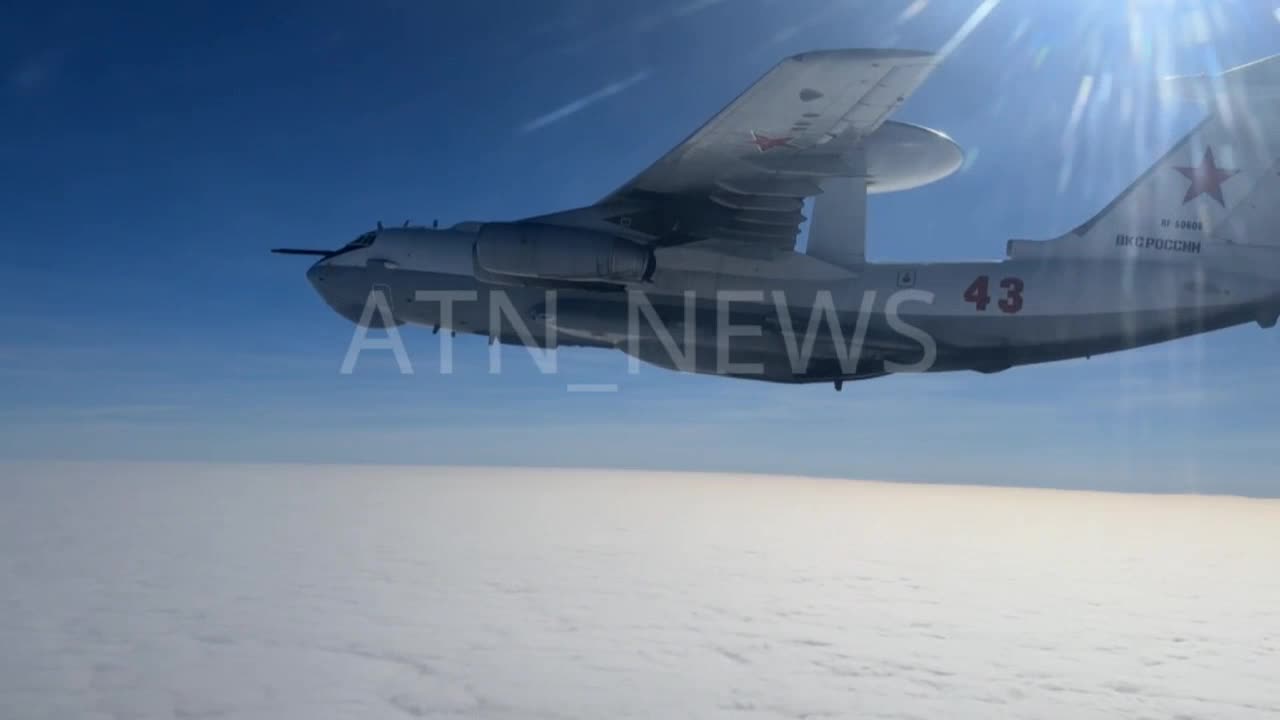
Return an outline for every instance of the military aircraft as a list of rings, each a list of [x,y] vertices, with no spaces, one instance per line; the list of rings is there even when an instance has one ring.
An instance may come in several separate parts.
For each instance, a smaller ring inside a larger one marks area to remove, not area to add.
[[[962,165],[961,148],[939,131],[888,119],[940,62],[929,52],[872,49],[805,52],[785,59],[683,142],[629,182],[593,205],[515,221],[461,223],[450,228],[378,227],[336,251],[277,249],[281,253],[319,255],[306,275],[329,307],[364,328],[416,324],[542,348],[575,345],[616,348],[649,363],[679,370],[788,383],[842,383],[899,372],[971,370],[990,374],[1016,366],[1113,352],[1251,322],[1272,327],[1280,309],[1280,55],[1214,75],[1169,78],[1170,92],[1205,105],[1208,117],[1103,210],[1064,235],[1043,241],[1010,240],[1005,259],[989,262],[875,263],[865,260],[867,195],[908,190],[944,178]],[[804,252],[795,249],[807,199],[813,215]]]

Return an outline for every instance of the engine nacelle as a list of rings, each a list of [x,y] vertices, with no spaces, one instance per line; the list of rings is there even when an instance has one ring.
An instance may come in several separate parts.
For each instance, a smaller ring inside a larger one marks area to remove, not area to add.
[[[529,223],[487,223],[480,228],[475,244],[475,262],[482,271],[493,275],[554,281],[619,283],[648,281],[653,274],[655,263],[653,249],[623,239],[596,232]]]

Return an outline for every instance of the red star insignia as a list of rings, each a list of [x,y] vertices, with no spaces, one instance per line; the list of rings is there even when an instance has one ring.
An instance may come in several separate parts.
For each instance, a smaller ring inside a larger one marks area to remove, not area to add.
[[[753,130],[751,131],[752,139],[750,142],[756,146],[759,152],[763,152],[776,147],[783,147],[790,146],[791,137],[770,137]]]
[[[1174,168],[1191,182],[1184,197],[1184,204],[1203,194],[1207,194],[1225,208],[1225,204],[1221,187],[1222,183],[1239,172],[1238,170],[1229,170],[1217,167],[1211,147],[1206,149],[1201,164],[1196,167],[1178,167]]]

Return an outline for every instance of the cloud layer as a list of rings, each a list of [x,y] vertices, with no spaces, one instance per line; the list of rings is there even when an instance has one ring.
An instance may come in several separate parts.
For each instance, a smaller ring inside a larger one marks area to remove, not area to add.
[[[841,717],[922,718],[1059,717],[1264,718],[1280,713],[1273,672],[1280,666],[1280,589],[1272,552],[1280,543],[1280,504],[1274,501],[902,485],[790,478],[590,471],[271,466],[21,464],[0,466],[0,645],[0,717],[360,718]]]

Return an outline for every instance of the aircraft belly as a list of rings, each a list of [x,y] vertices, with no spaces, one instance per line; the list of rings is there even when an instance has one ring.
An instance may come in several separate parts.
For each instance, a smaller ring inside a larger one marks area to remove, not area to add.
[[[936,316],[905,317],[906,322],[922,328],[940,344],[938,370],[951,368],[996,369],[1018,365],[1091,356],[1153,344],[1253,321],[1257,312],[1252,305],[1236,305],[1209,309],[1191,308],[1084,314],[1045,315],[1016,318],[940,318]]]
[[[869,266],[860,277],[837,283],[769,282],[702,273],[702,287],[715,282],[721,292],[698,293],[691,298],[670,288],[654,288],[634,298],[625,292],[497,286],[462,275],[363,267],[335,268],[323,278],[325,300],[344,317],[359,323],[372,289],[384,289],[395,321],[492,336],[505,343],[531,341],[539,346],[584,345],[618,348],[653,364],[689,371],[788,382],[874,377],[904,365],[923,371],[974,370],[993,372],[1017,365],[1107,353],[1261,319],[1260,307],[1280,306],[1280,295],[1235,275],[1206,277],[1195,269],[1086,267],[1005,262],[923,266]],[[992,277],[983,293],[971,292],[975,278]],[[999,280],[1007,276],[1020,278],[1017,287]],[[452,301],[447,314],[441,299]]]
[[[1239,270],[1210,269],[1200,265],[1124,264],[1090,261],[1054,261],[882,266],[867,274],[866,284],[892,297],[894,281],[929,294],[930,302],[903,306],[901,319],[926,331],[948,353],[1004,352],[1014,358],[1058,359],[1128,348],[1266,318],[1263,308],[1277,307],[1279,297],[1272,283]]]

